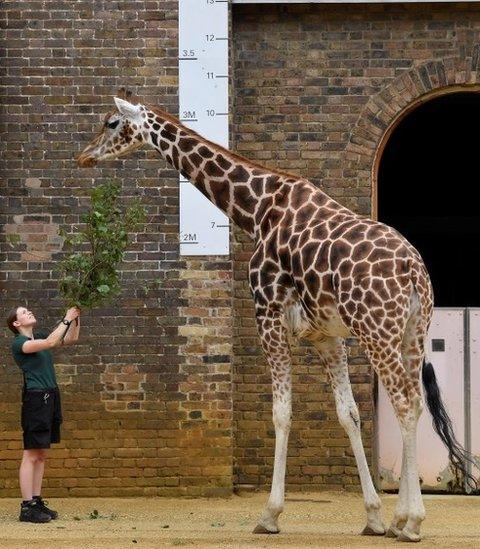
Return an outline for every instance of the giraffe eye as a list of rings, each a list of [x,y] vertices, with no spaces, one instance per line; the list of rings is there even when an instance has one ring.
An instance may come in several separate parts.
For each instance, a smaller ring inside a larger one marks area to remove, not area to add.
[[[117,120],[113,122],[108,122],[107,121],[106,126],[111,129],[115,129],[118,125],[119,124],[119,120]]]

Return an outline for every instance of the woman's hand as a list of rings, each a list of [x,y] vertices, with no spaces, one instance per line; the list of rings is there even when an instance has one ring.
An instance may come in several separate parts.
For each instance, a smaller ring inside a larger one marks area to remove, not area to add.
[[[75,307],[66,312],[70,315],[68,319],[70,322],[74,321],[69,319],[73,317],[75,321],[72,326],[67,329],[65,336],[62,341],[62,344],[66,345],[70,345],[75,343],[79,340],[80,322],[79,318],[80,316],[80,309],[77,307]]]
[[[74,320],[78,317],[80,316],[80,309],[77,307],[73,307],[69,309],[68,309],[66,313],[64,318],[68,321],[70,322]]]

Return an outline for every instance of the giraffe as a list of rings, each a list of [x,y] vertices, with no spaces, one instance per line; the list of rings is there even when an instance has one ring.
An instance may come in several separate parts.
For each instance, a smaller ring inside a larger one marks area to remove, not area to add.
[[[154,148],[166,162],[175,168],[254,240],[255,248],[249,264],[249,283],[254,301],[256,321],[262,347],[271,371],[275,436],[274,468],[270,495],[254,533],[279,533],[278,518],[284,507],[284,489],[288,439],[292,415],[291,340],[296,337],[310,340],[318,352],[333,390],[338,417],[349,438],[357,464],[367,517],[363,535],[386,535],[404,541],[420,541],[420,525],[425,516],[418,475],[416,455],[416,428],[423,406],[420,377],[422,373],[429,406],[437,430],[447,446],[452,463],[464,475],[463,449],[459,446],[449,425],[437,409],[444,411],[439,395],[432,366],[425,361],[425,341],[433,311],[433,296],[429,275],[417,250],[394,229],[379,222],[361,217],[335,201],[308,180],[289,173],[264,167],[213,143],[180,123],[178,119],[155,107],[133,102],[130,94],[123,89],[114,98],[116,109],[107,114],[99,134],[83,150],[77,160],[80,167],[93,167],[100,161],[116,158],[143,146]],[[399,423],[403,442],[402,468],[398,499],[391,525],[387,531],[382,520],[381,503],[370,474],[362,442],[359,413],[351,390],[344,339],[348,337],[356,337],[388,394]]]

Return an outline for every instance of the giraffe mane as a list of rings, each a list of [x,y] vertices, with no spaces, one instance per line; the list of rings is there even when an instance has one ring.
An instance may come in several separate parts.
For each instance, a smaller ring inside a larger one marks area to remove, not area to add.
[[[189,133],[210,145],[215,151],[220,152],[225,151],[225,148],[220,145],[205,138],[192,129],[185,126],[175,117],[157,107],[145,105],[151,110],[162,117],[166,120],[180,127]],[[304,179],[297,175],[284,171],[268,167],[228,150],[228,155],[237,161],[248,165],[253,168],[257,168],[263,170],[267,169],[272,173],[281,176],[296,179]]]

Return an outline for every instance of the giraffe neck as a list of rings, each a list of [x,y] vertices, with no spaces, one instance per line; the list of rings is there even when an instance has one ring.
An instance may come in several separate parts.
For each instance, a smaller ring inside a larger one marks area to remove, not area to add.
[[[273,195],[283,182],[282,176],[262,167],[253,164],[222,147],[207,140],[192,130],[182,125],[177,119],[153,108],[145,108],[141,116],[145,118],[143,133],[146,139],[160,154],[163,158],[177,170],[233,221],[253,238],[257,236],[264,216],[273,202]]]

